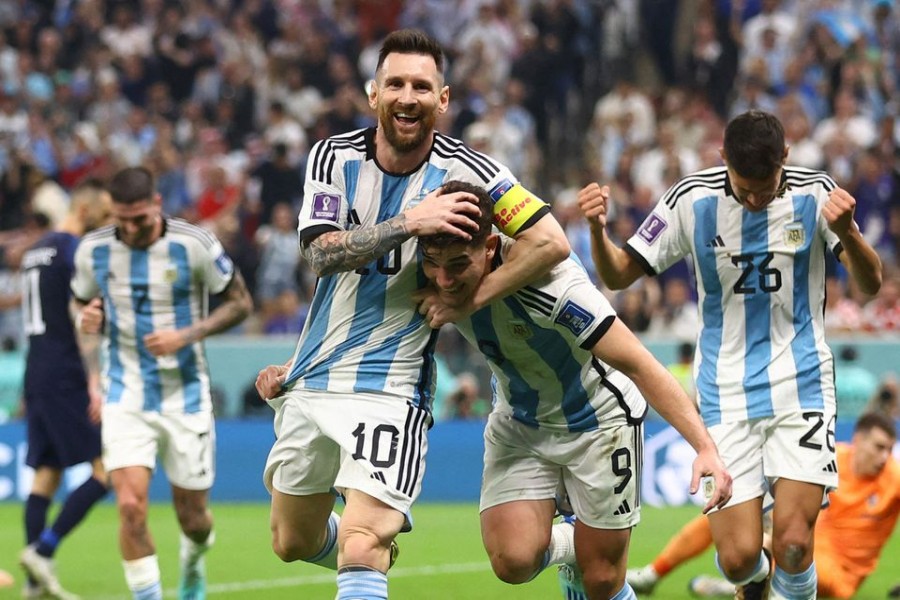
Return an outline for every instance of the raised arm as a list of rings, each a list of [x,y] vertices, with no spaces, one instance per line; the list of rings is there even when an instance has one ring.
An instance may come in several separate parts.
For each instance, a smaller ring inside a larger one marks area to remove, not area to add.
[[[720,458],[716,446],[706,430],[694,405],[675,379],[655,358],[620,320],[615,319],[609,329],[592,349],[593,355],[609,364],[631,379],[649,403],[667,422],[673,426],[698,453],[694,463],[690,490],[693,494],[699,489],[700,477],[713,476],[717,487],[705,506],[704,512],[723,506],[730,499],[732,491],[732,480]]]
[[[878,255],[863,237],[853,217],[857,200],[842,188],[836,188],[830,192],[822,213],[830,228],[840,239],[842,250],[839,259],[864,293],[874,295],[878,293],[882,282],[882,264]]]
[[[440,195],[439,189],[430,193],[417,205],[392,218],[374,225],[346,231],[330,231],[301,242],[300,253],[316,274],[320,277],[340,272],[350,271],[366,265],[395,249],[412,236],[445,233],[469,237],[465,229],[474,229],[474,224],[467,215],[479,215],[478,209],[471,194],[459,193]]]
[[[627,288],[644,273],[637,261],[623,249],[616,246],[609,238],[606,231],[609,191],[608,186],[600,186],[596,183],[591,183],[580,190],[577,197],[579,205],[590,226],[592,242],[592,256],[599,275],[606,286],[614,290]]]

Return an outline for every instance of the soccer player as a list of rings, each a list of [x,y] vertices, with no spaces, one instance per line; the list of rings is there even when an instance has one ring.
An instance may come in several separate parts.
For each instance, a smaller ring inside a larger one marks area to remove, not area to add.
[[[850,444],[837,443],[836,456],[839,485],[829,496],[829,506],[822,511],[816,524],[814,545],[819,596],[831,598],[852,598],[869,574],[876,568],[881,551],[887,542],[900,515],[900,466],[890,453],[897,438],[893,420],[881,413],[867,413],[858,418]],[[705,550],[712,542],[706,517],[697,517],[681,529],[652,564],[628,575],[633,587],[649,594],[661,578],[685,561]],[[691,544],[694,553],[676,552],[676,539]],[[694,590],[696,595],[711,596]],[[720,591],[724,588],[719,585],[715,590]]]
[[[161,215],[162,197],[156,192],[152,173],[139,167],[120,170],[109,183],[115,226],[104,227],[84,237],[76,252],[71,308],[81,333],[102,333],[104,346],[102,428],[103,461],[115,492],[120,520],[119,540],[127,585],[135,599],[161,599],[162,593],[157,555],[147,523],[149,482],[159,454],[170,483],[174,505],[181,532],[179,599],[205,598],[205,568],[203,556],[214,540],[212,516],[208,508],[208,492],[214,480],[214,426],[209,377],[201,340],[240,323],[252,310],[252,301],[243,279],[214,235],[185,221]],[[97,355],[85,355],[89,373],[99,380]],[[217,294],[222,300],[216,309],[206,315],[208,293]]]
[[[25,502],[24,521],[27,545],[19,559],[28,576],[23,594],[27,598],[43,597],[66,598],[73,596],[63,589],[55,573],[54,554],[60,543],[86,516],[89,511],[107,492],[107,479],[101,462],[100,420],[100,397],[90,393],[75,331],[67,309],[70,296],[69,283],[75,268],[74,255],[80,236],[108,223],[111,209],[109,195],[99,183],[91,181],[79,186],[72,194],[67,215],[55,230],[46,234],[25,253],[22,260],[23,282],[23,322],[29,341],[24,386],[28,449],[25,463],[35,471],[30,494]],[[64,468],[85,462],[91,463],[92,475],[68,495],[52,525],[47,527],[48,510],[60,485]]]
[[[747,597],[759,597],[771,582],[772,598],[810,598],[816,594],[816,573],[813,563],[813,529],[824,495],[837,484],[834,454],[835,395],[833,358],[824,338],[823,313],[826,247],[833,251],[865,294],[875,294],[881,285],[881,262],[853,220],[855,200],[824,173],[785,165],[788,153],[781,124],[773,115],[753,110],[733,118],[726,128],[721,156],[725,165],[686,176],[667,191],[624,249],[614,245],[605,232],[608,189],[592,183],[579,192],[579,203],[591,225],[595,263],[604,282],[613,289],[625,288],[643,274],[657,274],[690,253],[697,279],[701,323],[695,363],[700,412],[734,480],[734,495],[726,507],[709,515],[720,570]],[[762,496],[771,482],[774,499],[774,577],[770,576],[771,561],[762,551]]]
[[[419,30],[398,30],[387,36],[380,50],[376,74],[367,99],[379,118],[377,127],[338,135],[318,142],[310,153],[299,223],[300,253],[320,278],[295,355],[287,365],[265,367],[258,376],[257,389],[275,410],[276,441],[267,460],[264,480],[272,495],[271,522],[274,552],[284,561],[303,560],[337,570],[338,598],[387,598],[387,571],[394,537],[411,526],[407,513],[419,493],[424,472],[434,381],[433,354],[437,337],[417,312],[411,295],[423,282],[414,236],[441,232],[462,235],[479,211],[470,193],[438,194],[443,181],[460,178],[492,189],[496,223],[520,242],[518,254],[483,284],[476,302],[487,303],[531,281],[568,256],[570,250],[562,230],[545,204],[521,187],[506,167],[433,129],[437,116],[448,109],[449,89],[443,78],[443,52],[437,43]],[[342,490],[347,503],[340,517],[333,511],[336,487]]]
[[[730,496],[730,479],[692,403],[671,374],[649,353],[617,317],[605,297],[591,282],[583,267],[572,257],[532,284],[455,322],[462,335],[485,355],[494,375],[494,406],[485,431],[485,458],[480,507],[483,540],[496,576],[509,583],[528,582],[547,566],[576,558],[580,571],[561,569],[566,598],[634,598],[634,593],[625,582],[626,555],[632,527],[640,520],[639,486],[643,439],[642,424],[647,408],[643,395],[683,435],[697,452],[690,491],[697,492],[701,476],[713,475],[716,487],[704,510],[723,505]],[[429,321],[434,308],[464,306],[486,276],[505,262],[516,243],[491,233],[490,198],[484,188],[455,181],[445,184],[442,193],[467,192],[477,196],[482,214],[470,241],[446,234],[419,237],[423,266],[431,288],[421,293],[420,311]],[[575,514],[574,557],[562,556],[566,544],[550,543],[568,524],[552,526],[557,490],[564,486]]]

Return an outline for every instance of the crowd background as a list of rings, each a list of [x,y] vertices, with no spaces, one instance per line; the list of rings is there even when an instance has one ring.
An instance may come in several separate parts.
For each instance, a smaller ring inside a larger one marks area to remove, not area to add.
[[[307,153],[316,139],[376,123],[366,101],[366,82],[373,77],[381,37],[399,27],[422,27],[448,50],[451,108],[437,128],[502,161],[532,190],[551,203],[574,248],[593,276],[588,230],[575,201],[576,190],[592,180],[611,185],[614,204],[610,229],[618,245],[632,235],[663,191],[687,172],[720,164],[719,149],[726,120],[753,107],[775,113],[786,126],[791,164],[826,170],[858,200],[856,219],[885,264],[884,285],[875,299],[860,295],[834,260],[829,271],[826,322],[830,334],[895,335],[900,327],[900,9],[887,0],[188,0],[7,0],[0,2],[0,336],[0,363],[23,343],[18,266],[22,251],[65,214],[70,190],[88,177],[104,179],[123,166],[147,165],[157,176],[166,212],[206,226],[218,235],[254,293],[257,312],[235,335],[297,335],[304,323],[315,278],[298,259],[295,229]],[[693,341],[698,326],[689,266],[683,265],[610,296],[622,319],[640,335]],[[445,373],[439,418],[481,416],[488,410],[485,371],[463,341],[449,330],[441,335],[439,359]]]

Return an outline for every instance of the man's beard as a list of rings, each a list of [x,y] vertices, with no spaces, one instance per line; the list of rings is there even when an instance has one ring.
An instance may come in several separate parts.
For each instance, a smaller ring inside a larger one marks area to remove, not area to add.
[[[417,132],[411,137],[405,136],[399,133],[394,122],[393,114],[386,112],[381,120],[381,125],[386,138],[392,147],[399,152],[409,152],[415,150],[421,146],[429,133],[433,130],[434,118],[429,119],[426,115],[420,115],[418,123],[419,127]]]

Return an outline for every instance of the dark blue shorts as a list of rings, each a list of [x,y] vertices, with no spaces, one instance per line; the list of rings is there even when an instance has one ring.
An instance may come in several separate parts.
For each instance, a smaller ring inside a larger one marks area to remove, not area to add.
[[[89,420],[87,413],[88,399],[85,391],[79,392],[58,390],[41,394],[26,394],[25,400],[28,448],[25,463],[32,468],[44,467],[63,468],[84,462],[90,462],[101,455],[101,444],[100,427]]]

